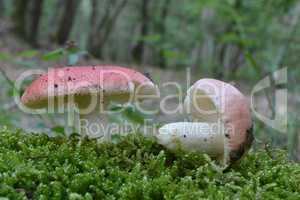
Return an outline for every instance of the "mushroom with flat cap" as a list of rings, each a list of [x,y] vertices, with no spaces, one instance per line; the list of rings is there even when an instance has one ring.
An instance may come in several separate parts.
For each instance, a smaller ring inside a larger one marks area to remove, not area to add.
[[[252,123],[250,111],[247,101],[243,94],[233,86],[227,83],[213,79],[201,79],[194,84],[187,92],[183,107],[185,111],[193,122],[181,122],[168,124],[160,128],[157,137],[160,143],[170,148],[175,148],[174,144],[177,143],[181,144],[182,148],[188,150],[201,151],[215,157],[225,165],[232,163],[240,159],[243,155],[250,147],[253,140],[252,129]]]
[[[145,99],[149,95],[155,94],[156,90],[155,84],[148,78],[139,72],[129,68],[114,66],[83,66],[79,67],[69,67],[57,68],[49,70],[47,74],[43,74],[29,85],[22,96],[21,101],[24,105],[31,109],[52,108],[60,110],[64,109],[64,112],[73,112],[76,110],[79,114],[81,123],[85,120],[85,126],[81,125],[80,131],[82,135],[86,135],[92,138],[97,138],[105,136],[105,131],[109,132],[108,128],[107,107],[112,102],[123,104]],[[87,127],[91,123],[101,124],[103,128],[100,132]]]

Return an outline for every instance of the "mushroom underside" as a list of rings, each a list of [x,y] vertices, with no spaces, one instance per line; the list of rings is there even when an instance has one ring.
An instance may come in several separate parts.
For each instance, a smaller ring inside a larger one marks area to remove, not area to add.
[[[231,85],[214,79],[202,79],[198,81],[188,90],[187,95],[184,101],[183,107],[188,117],[189,121],[200,124],[216,124],[219,128],[213,133],[218,134],[223,136],[218,139],[223,141],[218,143],[217,142],[216,138],[212,138],[213,141],[211,143],[213,151],[208,151],[208,148],[200,141],[195,137],[190,137],[192,138],[188,145],[188,143],[179,139],[180,143],[186,150],[202,152],[206,153],[220,161],[224,165],[232,164],[241,158],[251,146],[254,139],[253,134],[253,127],[249,108],[248,108],[246,100],[242,94],[235,88]],[[206,137],[210,134],[209,132],[197,129],[192,131],[199,137]],[[176,131],[183,134],[189,132],[180,128]],[[181,127],[181,122],[177,122],[175,126]],[[173,137],[179,137],[177,133],[173,133]],[[192,127],[192,123],[186,125]],[[191,144],[199,142],[197,144],[191,145]]]

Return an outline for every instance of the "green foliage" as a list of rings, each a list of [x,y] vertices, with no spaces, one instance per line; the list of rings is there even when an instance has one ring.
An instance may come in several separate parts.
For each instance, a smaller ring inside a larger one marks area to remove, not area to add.
[[[140,111],[133,105],[121,105],[117,104],[115,105],[111,105],[110,108],[111,111],[115,111],[109,115],[110,120],[119,123],[124,123],[126,120],[128,123],[139,124],[143,124],[145,119],[147,116]]]
[[[45,61],[58,61],[62,59],[63,58],[67,58],[68,60],[68,65],[74,65],[77,63],[78,63],[80,56],[82,56],[88,54],[86,51],[82,51],[78,48],[72,44],[72,46],[68,46],[64,48],[59,48],[43,55],[42,58]]]
[[[38,55],[40,53],[36,50],[26,50],[21,52],[17,55],[24,58],[32,58]]]
[[[97,144],[94,140],[83,140],[80,145],[78,138],[74,135],[68,139],[64,137],[49,137],[45,135],[24,134],[20,132],[12,133],[6,130],[0,132],[0,197],[6,197],[10,199],[127,199],[234,199],[300,199],[300,166],[286,159],[284,152],[275,150],[270,156],[270,152],[261,151],[247,155],[239,164],[226,172],[221,172],[206,155],[180,152],[172,153],[168,151],[151,139],[135,134],[120,139],[116,144],[108,143]]]
[[[57,60],[58,60],[62,58],[64,53],[64,49],[62,48],[58,48],[60,49],[57,49],[46,54],[42,56],[42,58],[44,61]]]

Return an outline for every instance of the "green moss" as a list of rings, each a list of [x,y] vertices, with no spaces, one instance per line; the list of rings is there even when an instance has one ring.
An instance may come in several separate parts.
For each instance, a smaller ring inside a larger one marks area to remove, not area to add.
[[[119,199],[204,199],[300,199],[300,165],[287,160],[283,153],[279,151],[273,152],[273,159],[268,153],[263,151],[249,154],[237,165],[225,173],[220,171],[207,155],[179,152],[175,154],[168,151],[150,139],[145,138],[139,135],[131,135],[121,139],[117,144],[108,143],[104,144],[98,144],[94,141],[84,140],[79,146],[78,139],[74,136],[68,139],[63,137],[50,138],[45,135],[39,135],[16,133],[0,132],[0,197],[7,197],[11,199]]]

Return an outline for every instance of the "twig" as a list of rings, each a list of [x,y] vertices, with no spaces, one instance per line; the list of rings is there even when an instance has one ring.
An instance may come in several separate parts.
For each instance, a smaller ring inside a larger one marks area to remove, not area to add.
[[[10,86],[14,89],[16,89],[15,86],[14,81],[13,81],[9,78],[4,70],[0,67],[0,71],[2,75],[6,80]]]

